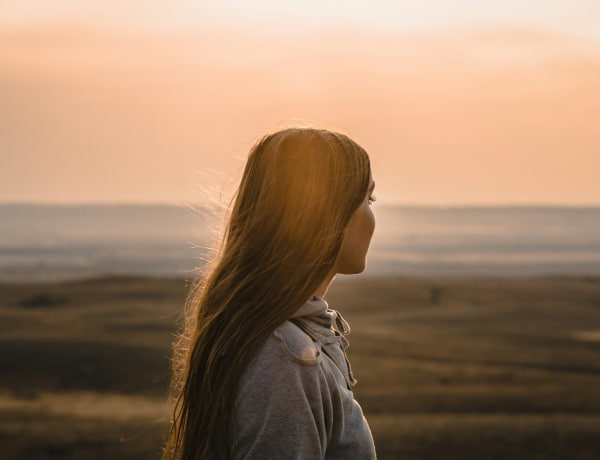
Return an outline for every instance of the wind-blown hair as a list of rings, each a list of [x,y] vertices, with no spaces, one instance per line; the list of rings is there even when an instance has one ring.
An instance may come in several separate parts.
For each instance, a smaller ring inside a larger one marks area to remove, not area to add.
[[[370,179],[370,162],[365,150],[345,135],[325,130],[309,128],[290,128],[265,136],[252,148],[232,206],[221,249],[209,269],[192,289],[187,301],[187,316],[183,332],[175,345],[171,390],[175,399],[174,418],[163,458],[188,460],[229,459],[232,441],[236,435],[234,431],[234,404],[239,382],[244,372],[268,336],[310,298],[332,270],[349,220],[366,196]]]

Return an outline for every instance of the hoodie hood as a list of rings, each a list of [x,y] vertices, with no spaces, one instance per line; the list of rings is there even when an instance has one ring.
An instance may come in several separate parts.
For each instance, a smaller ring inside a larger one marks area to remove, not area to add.
[[[340,335],[346,335],[350,333],[350,328],[348,323],[346,322],[338,311],[330,309],[326,301],[322,298],[315,296],[313,296],[293,314],[291,318],[296,318],[301,319],[310,323],[317,323],[315,324],[329,330],[337,331]]]

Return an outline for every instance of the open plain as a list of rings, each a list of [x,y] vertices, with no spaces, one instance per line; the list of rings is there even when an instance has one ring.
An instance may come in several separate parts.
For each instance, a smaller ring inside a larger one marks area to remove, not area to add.
[[[600,459],[600,277],[551,277],[519,278],[339,278],[326,296],[331,307],[340,311],[351,325],[349,356],[358,382],[354,392],[371,425],[380,459],[579,460]],[[168,425],[169,411],[167,400],[170,348],[190,282],[182,280],[134,277],[105,277],[69,282],[0,284],[0,456],[6,460],[87,459],[158,459]]]

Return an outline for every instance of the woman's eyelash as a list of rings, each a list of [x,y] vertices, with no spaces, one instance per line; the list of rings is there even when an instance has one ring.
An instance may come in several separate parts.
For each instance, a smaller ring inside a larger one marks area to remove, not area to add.
[[[371,195],[370,197],[369,195],[368,201],[372,203],[376,201],[376,197],[375,195]]]

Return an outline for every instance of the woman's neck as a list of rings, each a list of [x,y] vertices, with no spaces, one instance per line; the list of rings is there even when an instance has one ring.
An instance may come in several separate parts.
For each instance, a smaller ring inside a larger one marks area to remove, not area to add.
[[[324,298],[329,287],[335,277],[335,272],[331,272],[324,280],[314,293],[313,295],[320,298]]]

